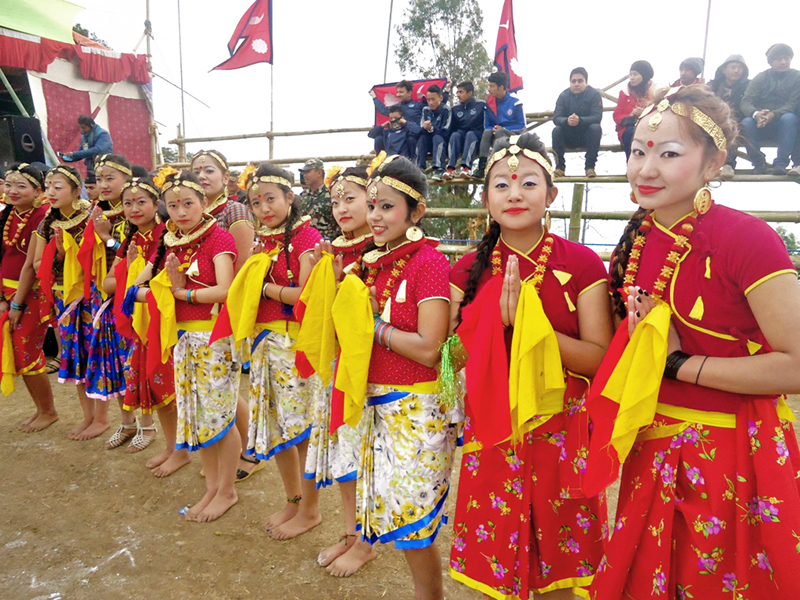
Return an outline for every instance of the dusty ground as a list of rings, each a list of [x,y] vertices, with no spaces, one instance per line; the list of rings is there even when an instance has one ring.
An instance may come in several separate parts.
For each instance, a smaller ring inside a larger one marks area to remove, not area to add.
[[[89,442],[73,442],[64,435],[79,420],[80,410],[74,390],[53,381],[61,420],[44,432],[24,435],[15,428],[33,409],[20,380],[17,391],[3,402],[4,423],[0,427],[0,461],[3,485],[0,489],[0,600],[136,599],[141,598],[180,599],[192,597],[228,599],[409,599],[412,581],[400,552],[381,546],[378,558],[350,579],[333,579],[316,562],[317,551],[336,540],[343,529],[337,488],[327,488],[321,495],[324,523],[295,541],[273,541],[260,530],[264,518],[283,504],[282,486],[274,463],[238,487],[240,503],[219,521],[208,524],[187,523],[178,514],[179,508],[200,498],[204,489],[199,458],[169,478],[156,480],[143,465],[146,460],[161,449],[161,442],[138,454],[126,454],[123,449],[105,451],[102,444],[111,432]],[[477,599],[483,596],[444,577],[448,599]],[[452,530],[445,526],[438,540],[445,570]],[[794,397],[791,405],[798,412],[800,404]]]

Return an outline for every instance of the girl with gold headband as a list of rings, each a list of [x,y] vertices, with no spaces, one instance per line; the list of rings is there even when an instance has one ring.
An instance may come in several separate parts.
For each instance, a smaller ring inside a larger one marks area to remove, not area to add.
[[[550,231],[548,208],[558,194],[544,144],[534,133],[498,140],[488,166],[482,200],[493,221],[475,252],[467,255],[456,263],[451,274],[451,320],[466,353],[466,409],[467,421],[449,570],[453,578],[493,598],[528,598],[532,592],[537,598],[568,599],[585,592],[602,557],[604,537],[608,534],[604,494],[585,497],[581,490],[586,461],[589,427],[584,405],[590,378],[595,374],[613,333],[605,286],[605,269],[599,257],[590,249],[557,236]]]
[[[764,221],[713,203],[708,186],[726,160],[726,149],[737,137],[737,124],[727,105],[704,86],[685,87],[644,111],[635,129],[627,174],[632,190],[631,200],[640,205],[613,256],[610,277],[618,319],[624,319],[599,372],[589,409],[594,425],[587,487],[597,489],[614,481],[623,463],[615,530],[591,590],[591,598],[744,599],[774,600],[800,597],[800,555],[795,549],[800,528],[800,493],[797,476],[800,462],[791,413],[781,394],[800,392],[800,296],[795,269],[779,236]]]
[[[104,289],[104,281],[122,241],[125,224],[121,195],[122,186],[132,177],[131,166],[124,157],[108,153],[99,159],[96,170],[100,200],[94,209],[79,251],[79,259],[86,274],[83,294],[91,299],[93,331],[89,346],[89,364],[86,376],[86,393],[89,398],[102,401],[97,405],[94,423],[84,432],[84,436],[93,437],[99,435],[108,428],[108,401],[118,397],[121,404],[125,389],[124,367],[126,362],[129,340],[120,335],[116,326],[113,308],[113,290]],[[127,430],[120,426],[106,444],[106,448],[116,448],[135,435],[136,428]]]
[[[40,312],[42,319],[49,319],[54,309],[58,324],[61,347],[59,382],[76,384],[84,420],[67,434],[69,439],[80,440],[91,439],[107,420],[107,413],[98,410],[99,403],[86,395],[86,374],[88,367],[88,350],[93,331],[90,300],[84,297],[84,272],[78,258],[79,247],[90,219],[91,203],[80,198],[82,184],[79,172],[72,167],[60,165],[48,172],[46,179],[46,195],[50,208],[36,231],[36,243],[34,249],[33,268],[37,272],[43,297]]]
[[[368,220],[377,249],[364,255],[359,273],[345,276],[334,303],[332,313],[341,349],[334,386],[345,394],[343,405],[332,405],[332,418],[356,427],[363,419],[363,431],[357,485],[357,528],[367,542],[395,543],[395,548],[403,550],[412,575],[416,598],[441,598],[443,593],[440,559],[435,540],[441,525],[462,413],[458,407],[445,404],[439,396],[436,367],[440,357],[439,349],[447,335],[450,266],[446,257],[434,249],[438,242],[425,237],[418,225],[424,214],[428,186],[424,174],[405,157],[391,156],[373,171],[369,185]],[[372,340],[371,354],[363,352]]]
[[[337,543],[322,550],[318,557],[318,563],[334,576],[350,576],[376,555],[372,545],[358,538],[356,531],[356,482],[359,459],[361,430],[344,424],[334,429],[331,422],[331,404],[334,355],[336,351],[335,330],[320,326],[320,319],[331,319],[332,303],[335,296],[335,287],[345,274],[359,268],[364,252],[374,249],[371,230],[367,222],[368,200],[367,186],[369,174],[366,166],[343,168],[335,165],[328,173],[325,183],[331,194],[332,214],[343,234],[331,242],[325,241],[315,247],[313,256],[314,270],[301,295],[300,303],[314,313],[302,321],[296,349],[309,348],[308,359],[323,379],[325,393],[318,396],[314,409],[309,449],[305,466],[305,478],[314,480],[318,488],[337,482],[341,493],[345,525],[345,531]]]
[[[170,217],[153,258],[134,284],[142,286],[136,293],[137,301],[148,301],[150,320],[148,331],[147,370],[150,377],[173,358],[177,415],[176,450],[200,451],[207,491],[199,502],[181,509],[188,521],[207,522],[217,519],[239,500],[234,487],[237,459],[241,450],[239,437],[234,427],[241,369],[241,365],[234,360],[230,337],[212,341],[212,331],[217,319],[217,309],[226,299],[234,274],[236,250],[232,235],[218,227],[215,217],[205,213],[204,190],[194,173],[173,171],[165,175],[161,191]]]
[[[18,429],[27,433],[41,431],[59,419],[54,405],[52,388],[46,374],[45,358],[42,349],[50,318],[49,313],[41,315],[42,292],[33,269],[36,241],[35,232],[50,208],[42,203],[44,176],[40,170],[26,163],[11,165],[6,173],[4,186],[6,206],[0,215],[0,230],[3,234],[0,249],[0,354],[2,358],[2,381],[0,385],[4,396],[14,390],[14,376],[21,375],[36,408],[34,414],[18,425]]]
[[[207,206],[206,211],[216,218],[218,226],[232,235],[236,244],[238,258],[235,266],[238,271],[250,256],[254,237],[254,221],[252,213],[246,205],[229,199],[227,189],[230,173],[226,158],[221,152],[214,150],[201,150],[192,158],[191,167],[203,187]],[[243,449],[247,447],[249,410],[247,401],[240,396],[237,406],[237,425]],[[246,480],[257,470],[265,466],[256,460],[240,458],[237,470],[237,482]]]
[[[261,164],[256,171],[248,170],[243,177],[251,209],[261,225],[256,231],[257,239],[253,255],[236,275],[226,307],[230,323],[221,318],[215,334],[226,334],[228,325],[242,354],[250,357],[250,413],[247,455],[263,461],[274,457],[282,478],[287,500],[286,507],[267,518],[264,529],[277,539],[291,539],[313,528],[321,521],[314,482],[302,479],[311,424],[311,412],[317,395],[322,393],[318,377],[301,378],[295,367],[294,341],[300,328],[292,310],[311,271],[312,250],[322,237],[310,224],[310,218],[301,216],[287,172],[271,164]]]

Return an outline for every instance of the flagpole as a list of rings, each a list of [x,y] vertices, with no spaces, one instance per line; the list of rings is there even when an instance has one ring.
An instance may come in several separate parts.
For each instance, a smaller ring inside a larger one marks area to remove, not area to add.
[[[274,68],[272,63],[270,63],[270,125],[269,148],[269,158],[273,160],[274,142],[274,138],[272,134],[274,130],[274,76]]]
[[[704,43],[703,54],[703,66],[699,77],[702,78],[704,73],[706,59],[708,39],[710,23],[711,7],[711,0],[708,0],[707,17],[705,31]]]
[[[177,0],[178,20],[179,59],[180,69],[180,78],[181,100],[182,126],[182,136],[186,135],[185,115],[184,94],[184,81],[183,72],[182,49],[181,15],[180,0]]]
[[[389,21],[387,35],[387,40],[385,58],[385,62],[384,75],[383,82],[385,83],[387,79],[388,65],[388,61],[390,45],[391,31],[392,18],[393,14],[393,0],[390,0],[390,8]]]

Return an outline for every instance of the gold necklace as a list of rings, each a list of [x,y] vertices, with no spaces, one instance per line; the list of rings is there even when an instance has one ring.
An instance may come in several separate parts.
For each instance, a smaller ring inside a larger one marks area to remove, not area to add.
[[[113,207],[109,210],[103,212],[103,216],[109,219],[118,215],[122,214],[123,208],[122,201],[115,207]]]
[[[89,208],[91,207],[91,203],[86,200],[80,200],[78,209],[76,211],[77,214],[70,218],[65,220],[54,220],[51,225],[53,227],[58,227],[65,231],[69,230],[87,219],[89,215]]]
[[[335,248],[342,248],[340,249],[348,248],[359,245],[359,244],[372,238],[374,234],[369,233],[353,238],[348,238],[344,235],[340,236],[336,238],[332,241],[332,246]]]
[[[205,220],[202,226],[198,229],[186,235],[179,237],[177,232],[168,231],[164,238],[165,245],[170,248],[181,246],[188,245],[200,238],[210,229],[216,225],[216,219],[211,218]]]
[[[217,197],[217,198],[206,210],[206,212],[213,215],[216,210],[227,202],[227,197],[225,194],[225,190]]]
[[[270,237],[285,234],[285,221],[284,224],[274,228],[263,225],[256,231],[256,235],[263,237]],[[311,221],[310,216],[306,215],[299,219],[292,228],[293,232],[300,227]]]

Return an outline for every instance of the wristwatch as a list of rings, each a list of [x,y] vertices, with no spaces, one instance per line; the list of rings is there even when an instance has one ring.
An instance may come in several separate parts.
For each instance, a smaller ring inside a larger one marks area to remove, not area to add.
[[[107,240],[106,243],[107,248],[115,249],[116,250],[119,246],[119,242],[118,242],[112,237]]]

